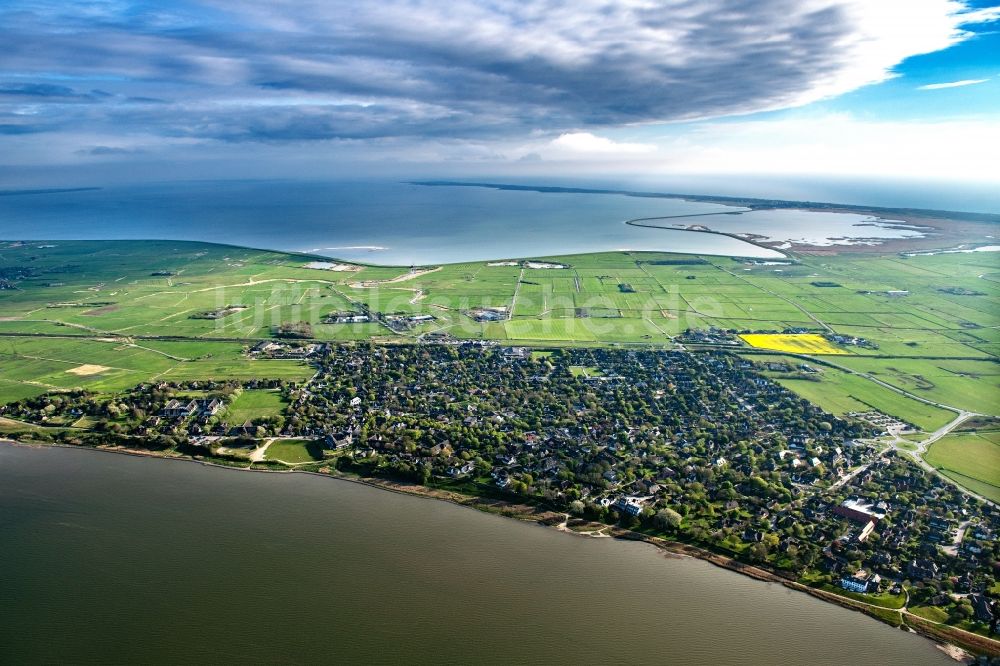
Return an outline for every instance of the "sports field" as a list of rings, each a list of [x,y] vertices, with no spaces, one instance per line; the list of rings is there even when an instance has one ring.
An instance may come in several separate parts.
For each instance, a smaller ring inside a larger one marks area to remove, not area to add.
[[[848,352],[833,345],[821,335],[804,333],[805,334],[744,334],[740,336],[748,345],[756,348],[784,352],[808,354],[831,355],[847,354]]]

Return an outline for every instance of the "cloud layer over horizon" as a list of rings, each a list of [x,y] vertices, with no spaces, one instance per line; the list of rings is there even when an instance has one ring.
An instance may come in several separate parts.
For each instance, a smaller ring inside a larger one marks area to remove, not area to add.
[[[941,50],[970,36],[962,27],[996,17],[996,10],[971,10],[956,0],[636,0],[519,1],[515,0],[388,0],[378,3],[311,0],[249,0],[238,5],[220,0],[181,0],[166,2],[13,0],[0,9],[0,142],[23,148],[24,138],[48,133],[62,138],[43,152],[46,158],[139,155],[164,145],[279,144],[336,140],[351,142],[438,141],[490,142],[544,136],[563,149],[613,153],[614,144],[592,133],[606,128],[717,118],[801,106],[891,78],[893,67],[910,56]],[[645,146],[623,143],[625,152],[646,153]]]

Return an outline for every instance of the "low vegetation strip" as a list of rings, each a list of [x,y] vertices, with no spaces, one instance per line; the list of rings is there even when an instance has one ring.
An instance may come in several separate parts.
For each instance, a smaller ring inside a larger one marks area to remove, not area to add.
[[[852,599],[871,605],[892,610],[898,610],[904,607],[906,602],[906,595],[901,593],[899,594],[884,593],[876,594],[870,594],[853,592],[828,584],[824,584],[819,587],[825,591]]]

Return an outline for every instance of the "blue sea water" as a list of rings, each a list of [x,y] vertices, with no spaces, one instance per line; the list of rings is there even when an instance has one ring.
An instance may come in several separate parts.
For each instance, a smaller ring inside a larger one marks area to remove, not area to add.
[[[11,240],[123,239],[161,239],[198,240],[281,250],[302,251],[364,262],[406,265],[551,255],[625,249],[763,257],[775,257],[778,253],[732,238],[673,229],[649,229],[624,225],[626,219],[741,211],[732,207],[673,199],[632,197],[613,194],[556,194],[471,187],[429,187],[398,182],[196,181],[106,187],[98,190],[0,196],[0,238]],[[894,230],[874,231],[861,216],[779,211],[780,217],[766,212],[667,220],[667,224],[700,224],[732,233],[752,233],[778,240],[817,236],[893,236]]]

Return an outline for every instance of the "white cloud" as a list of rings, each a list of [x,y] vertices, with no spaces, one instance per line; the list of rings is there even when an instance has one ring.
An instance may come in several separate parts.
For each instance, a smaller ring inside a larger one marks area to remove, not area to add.
[[[831,114],[809,118],[705,124],[694,130],[661,145],[660,153],[669,157],[647,167],[669,172],[838,175],[985,181],[1000,182],[1000,175],[995,168],[995,156],[1000,153],[1000,123],[988,118],[968,120],[891,122],[860,119],[848,114]]]
[[[110,165],[122,165],[115,178],[169,178],[182,167],[187,177],[212,177],[222,171],[234,177],[271,177],[277,174],[322,174],[326,175],[395,174],[407,179],[415,173],[489,179],[508,173],[523,178],[539,176],[644,178],[718,176],[731,184],[746,182],[745,177],[841,178],[861,181],[886,179],[988,184],[1000,188],[1000,173],[995,168],[995,155],[1000,154],[1000,124],[993,118],[940,121],[887,122],[856,117],[849,114],[827,114],[807,117],[698,123],[619,132],[610,138],[577,131],[553,140],[538,134],[526,140],[507,139],[484,141],[418,137],[328,141],[304,151],[301,145],[273,142],[254,146],[254,159],[247,159],[247,144],[210,142],[194,139],[166,139],[152,135],[121,137],[113,142],[100,135],[53,136],[42,142],[33,134],[5,137],[6,159],[24,167],[9,174],[53,172],[53,163],[75,164],[92,179],[94,173],[109,173]],[[625,144],[657,148],[627,151],[613,147]]]
[[[638,154],[654,152],[657,146],[647,144],[637,143],[619,142],[587,132],[573,132],[571,133],[564,133],[549,143],[552,147],[573,153],[596,154]]]
[[[945,48],[969,37],[965,25],[998,19],[1000,8],[971,11],[958,0],[555,0],[384,0],[376,4],[342,0],[246,0],[235,13],[229,0],[190,0],[185,6],[212,5],[226,30],[180,16],[153,26],[125,3],[104,5],[113,17],[65,19],[78,5],[54,0],[0,1],[5,70],[18,72],[15,83],[0,81],[0,174],[55,165],[119,165],[130,174],[186,174],[191,165],[214,172],[318,173],[362,168],[384,173],[418,164],[467,173],[516,169],[519,174],[793,174],[1000,180],[991,160],[1000,152],[1000,124],[994,119],[935,122],[883,122],[844,115],[802,117],[808,110],[766,119],[710,119],[806,104],[893,77],[893,68],[908,57]],[[927,89],[982,83],[969,80],[931,84]],[[53,6],[52,16],[36,9]]]
[[[834,96],[894,77],[893,68],[907,58],[942,50],[971,37],[965,26],[997,20],[1000,16],[1000,7],[972,10],[959,0],[831,0],[828,5],[838,7],[847,17],[852,29],[838,40],[838,48],[830,55],[839,61],[840,67],[814,82],[810,89],[803,92],[798,101],[804,103]]]
[[[494,153],[512,156],[535,154],[543,157],[531,173],[560,173],[564,175],[678,176],[721,175],[824,177],[952,181],[1000,184],[1000,174],[994,166],[995,156],[1000,153],[1000,123],[993,117],[940,121],[878,121],[842,113],[799,117],[674,125],[630,131],[630,139],[642,135],[642,143],[624,145],[643,146],[643,150],[613,150],[622,143],[585,133],[565,134],[550,142],[540,138],[522,143],[494,142]],[[518,163],[518,173],[525,176],[528,165]],[[495,163],[489,168],[503,172],[503,165]]]
[[[40,109],[30,125],[4,121],[4,100],[0,94],[0,132],[52,132],[64,127],[117,135],[130,130],[234,142],[279,142],[400,137],[493,139],[527,134],[531,129],[600,133],[610,127],[722,117],[803,105],[893,77],[893,68],[908,57],[943,49],[970,37],[966,25],[998,19],[1000,8],[970,10],[963,0],[498,0],[380,0],[244,0],[191,0],[150,13],[139,0],[104,3],[96,16],[84,4],[53,0],[8,0],[0,4],[5,70],[44,80],[54,75],[73,84],[60,99],[28,79],[15,102],[37,101]],[[130,100],[156,97],[158,101],[138,111]],[[602,150],[601,142],[578,140],[588,151]],[[93,80],[108,94],[87,96]]]
[[[956,81],[923,85],[916,88],[919,90],[933,90],[953,88],[984,83],[990,79],[967,79]]]

